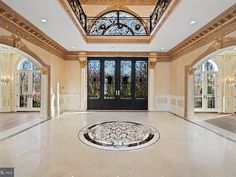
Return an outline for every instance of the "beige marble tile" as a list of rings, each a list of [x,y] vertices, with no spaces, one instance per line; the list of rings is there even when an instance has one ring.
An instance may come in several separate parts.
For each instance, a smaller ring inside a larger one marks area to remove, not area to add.
[[[162,112],[89,112],[87,113],[67,113],[60,116],[60,118],[50,120],[40,125],[4,141],[0,142],[0,167],[15,167],[16,177],[114,177],[236,177],[236,144],[216,134],[198,126],[181,119],[171,114]],[[134,121],[151,125],[157,129],[160,133],[160,140],[153,145],[146,148],[132,151],[110,151],[100,150],[83,144],[78,138],[78,133],[81,128],[91,124],[110,120]]]

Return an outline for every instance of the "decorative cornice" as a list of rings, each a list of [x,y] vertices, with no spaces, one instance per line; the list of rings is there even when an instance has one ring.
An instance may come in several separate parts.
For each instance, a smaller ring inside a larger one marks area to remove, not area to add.
[[[175,47],[168,52],[172,59],[180,58],[179,57],[191,52],[197,48],[198,48],[207,44],[213,41],[234,31],[235,31],[236,27],[236,5],[232,5],[229,9],[225,11],[210,22],[204,26],[199,30],[186,39],[180,43]]]
[[[17,13],[12,9],[0,0],[0,27],[2,27],[12,33],[36,45],[44,49],[49,52],[54,54],[64,59],[67,51],[59,44],[44,33],[23,17]]]
[[[84,5],[136,5],[140,6],[149,5],[156,5],[157,1],[158,0],[121,0],[123,1],[117,0],[80,0],[80,3]]]
[[[86,56],[89,57],[150,57],[150,56],[150,52],[90,52],[86,52]],[[170,60],[169,56],[165,55],[167,54],[163,52],[152,52],[151,53],[155,53],[155,54],[157,58],[157,62],[170,62]],[[75,60],[74,61],[78,60],[81,52],[69,52],[66,58],[66,60],[71,61]]]

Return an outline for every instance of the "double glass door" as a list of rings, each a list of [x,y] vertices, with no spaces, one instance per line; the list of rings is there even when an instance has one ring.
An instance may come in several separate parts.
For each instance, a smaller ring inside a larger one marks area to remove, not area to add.
[[[148,64],[146,58],[89,58],[88,63],[88,99],[88,109],[119,109],[142,110],[146,110],[148,106],[147,107],[148,89]]]
[[[217,72],[200,72],[195,74],[194,96],[194,107],[196,112],[217,112],[218,87],[217,80],[218,76]]]
[[[29,71],[25,70],[27,71],[18,71],[17,74],[17,91],[16,95],[17,99],[17,105],[18,111],[40,111],[41,103],[41,73],[40,75],[39,71]]]

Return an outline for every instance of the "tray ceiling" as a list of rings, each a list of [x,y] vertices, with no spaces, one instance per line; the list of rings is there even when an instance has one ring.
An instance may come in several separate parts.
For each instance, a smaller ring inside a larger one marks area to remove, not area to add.
[[[26,0],[22,1],[8,0],[2,0],[5,3],[18,13],[53,39],[65,48],[70,51],[129,51],[136,52],[134,51],[144,52],[153,51],[157,52],[159,51],[163,52],[168,51],[215,18],[217,16],[235,4],[235,0],[226,0],[222,1],[208,0],[201,1],[193,0],[182,0],[170,15],[159,31],[158,31],[150,44],[143,44],[135,43],[131,44],[115,43],[86,43],[78,30],[58,0],[40,0],[42,1],[34,0]],[[196,20],[195,25],[190,25],[189,21]],[[43,18],[47,19],[47,23],[42,23],[41,20]]]

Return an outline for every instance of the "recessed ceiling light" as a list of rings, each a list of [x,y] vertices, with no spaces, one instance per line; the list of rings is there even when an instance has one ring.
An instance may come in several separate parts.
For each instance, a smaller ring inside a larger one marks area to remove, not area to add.
[[[43,18],[42,17],[41,22],[46,23],[47,23],[47,19]]]
[[[119,50],[119,47],[118,47],[115,49]]]
[[[196,21],[195,20],[191,20],[189,23],[192,25],[196,23]]]
[[[165,50],[164,46],[163,48],[162,46],[161,50]]]
[[[75,47],[73,46],[70,48],[75,49]]]

